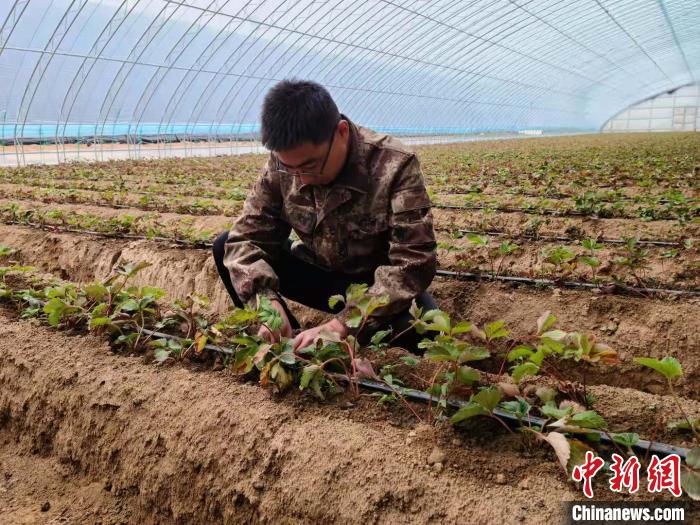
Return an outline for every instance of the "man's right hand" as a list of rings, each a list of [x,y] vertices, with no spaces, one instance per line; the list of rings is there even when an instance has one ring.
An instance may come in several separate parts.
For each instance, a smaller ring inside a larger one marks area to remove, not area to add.
[[[258,332],[258,335],[270,343],[275,343],[279,341],[281,336],[286,337],[292,337],[293,333],[289,320],[283,307],[280,302],[274,299],[271,299],[272,306],[280,313],[282,320],[282,324],[279,330],[272,332],[265,326],[261,326]]]

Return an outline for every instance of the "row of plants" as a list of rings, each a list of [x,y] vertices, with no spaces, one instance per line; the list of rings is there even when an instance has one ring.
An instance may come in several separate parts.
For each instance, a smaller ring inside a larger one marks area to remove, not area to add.
[[[245,200],[247,193],[248,186],[243,186],[237,181],[232,180],[219,182],[216,186],[210,186],[203,182],[184,184],[170,184],[154,183],[148,180],[142,181],[127,180],[121,176],[115,180],[102,180],[98,181],[78,179],[64,179],[54,180],[41,177],[23,177],[16,174],[0,173],[0,182],[8,184],[34,187],[49,190],[78,190],[117,193],[127,193],[145,195],[156,195],[178,197],[195,197],[213,199],[225,199],[237,201]]]
[[[55,228],[60,231],[72,231],[78,233],[99,233],[108,236],[129,238],[130,236],[148,239],[173,241],[183,245],[200,246],[211,242],[216,232],[199,229],[193,225],[194,217],[169,218],[166,222],[158,213],[149,212],[139,216],[123,214],[110,218],[105,218],[85,212],[76,212],[57,209],[48,209],[25,207],[13,202],[8,204],[0,205],[0,222],[38,227]]]
[[[493,276],[525,276],[531,278],[545,278],[561,281],[575,279],[597,284],[629,284],[642,287],[663,285],[658,278],[647,278],[646,273],[653,263],[660,262],[662,274],[669,274],[671,284],[682,280],[688,287],[700,274],[700,261],[692,259],[697,250],[690,239],[678,247],[652,251],[632,238],[606,258],[600,255],[604,245],[595,239],[584,239],[580,244],[547,246],[535,254],[536,260],[529,262],[529,270],[512,271],[510,264],[522,259],[521,255],[531,247],[532,242],[514,239],[496,240],[490,236],[470,233],[463,234],[457,230],[449,233],[451,239],[467,238],[468,244],[440,240],[437,247],[445,254],[443,267]],[[119,238],[139,238],[175,242],[186,247],[209,247],[216,232],[197,229],[191,217],[163,220],[156,212],[137,216],[123,214],[108,219],[88,213],[68,212],[64,210],[24,207],[15,202],[0,206],[0,220],[6,223],[24,225],[77,233],[96,233]]]
[[[504,212],[516,212],[532,214],[564,216],[579,216],[599,218],[612,218],[635,219],[645,222],[660,220],[675,220],[682,224],[692,221],[700,215],[700,204],[697,199],[687,199],[666,201],[662,204],[649,202],[640,203],[621,200],[611,203],[600,201],[593,196],[593,192],[587,192],[572,200],[562,200],[540,197],[507,196],[503,194],[482,194],[478,193],[450,195],[441,195],[439,199],[432,198],[437,207],[457,207],[454,209],[483,209]]]
[[[451,239],[466,239],[468,243],[460,242],[440,241],[437,246],[447,254],[452,254],[455,269],[488,274],[493,276],[504,275],[524,275],[534,278],[547,278],[555,280],[583,279],[592,283],[607,283],[630,284],[641,287],[684,281],[691,284],[700,277],[700,260],[691,238],[676,247],[651,248],[634,238],[626,238],[624,244],[612,248],[592,237],[569,244],[547,243],[540,249],[536,250],[537,241],[525,239],[497,238],[487,235],[472,233],[464,233],[454,229],[450,234]],[[524,259],[528,261],[527,268],[519,267],[516,274],[508,266]],[[655,274],[668,279],[650,278],[647,274],[655,263],[658,267]],[[525,252],[529,257],[521,257]]]
[[[16,308],[21,318],[39,318],[53,327],[106,335],[118,351],[151,353],[157,363],[186,358],[202,359],[212,344],[227,350],[218,357],[236,376],[256,377],[260,384],[281,392],[295,388],[322,400],[346,393],[356,399],[360,397],[361,380],[367,379],[383,383],[391,393],[380,396],[378,403],[401,403],[419,420],[468,426],[474,419],[494,420],[509,432],[519,432],[525,447],[531,450],[538,440],[552,445],[567,475],[583,460],[585,454],[604,434],[619,453],[629,456],[641,437],[636,433],[613,433],[602,416],[591,407],[596,402],[583,385],[575,384],[562,374],[561,362],[614,365],[620,361],[616,351],[583,332],[556,329],[556,317],[547,311],[539,317],[532,334],[512,334],[502,319],[479,326],[465,320],[457,321],[441,310],[424,310],[413,304],[410,311],[413,319],[410,328],[425,336],[419,345],[424,357],[403,355],[398,363],[386,363],[375,371],[377,358],[385,355],[393,340],[401,335],[385,330],[374,333],[366,344],[360,344],[362,332],[374,310],[387,304],[389,297],[370,295],[365,284],[352,284],[344,294],[329,298],[330,307],[342,302],[351,310],[345,324],[355,332],[344,338],[322,331],[311,345],[294,350],[293,339],[284,337],[271,344],[255,334],[260,324],[275,332],[283,324],[280,314],[265,297],[258,297],[258,308],[235,309],[219,321],[207,314],[208,299],[195,294],[164,307],[164,290],[131,284],[136,274],[148,264],[119,263],[108,279],[83,286],[62,282],[47,283],[32,274],[32,269],[13,262],[14,249],[2,247],[0,258],[8,263],[0,268],[0,299]],[[673,388],[673,381],[683,374],[680,363],[669,356],[661,360],[646,358],[636,361],[662,374],[668,381],[669,391],[677,402],[681,419],[668,424],[676,431],[689,432],[697,440],[700,420],[685,412]],[[418,372],[421,363],[428,363],[431,377],[423,379],[431,401],[425,411],[406,400],[398,367],[408,367]],[[690,464],[684,470],[683,487],[692,498],[700,498],[697,465]],[[491,362],[501,363],[497,381],[489,380],[477,366]],[[534,385],[527,395],[524,385],[541,375],[553,381],[555,387]],[[504,412],[527,423],[512,429],[503,419]],[[450,400],[457,398],[466,400],[455,413],[448,409]],[[544,420],[540,425],[529,424],[531,413],[539,413]],[[157,337],[154,331],[174,334],[177,338]]]
[[[47,203],[54,203],[61,204],[66,203],[114,207],[134,208],[149,211],[155,211],[197,215],[214,215],[237,216],[242,208],[242,201],[238,200],[217,201],[203,198],[181,197],[169,195],[151,194],[135,194],[127,190],[119,192],[106,191],[64,190],[45,188],[25,188],[21,186],[16,186],[11,188],[6,187],[2,189],[0,196],[11,199],[32,200]]]

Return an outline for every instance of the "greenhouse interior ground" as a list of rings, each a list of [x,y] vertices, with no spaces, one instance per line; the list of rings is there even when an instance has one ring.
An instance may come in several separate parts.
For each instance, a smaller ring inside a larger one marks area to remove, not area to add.
[[[700,523],[700,38],[698,1],[400,0],[9,0],[0,3],[0,524],[405,524]],[[388,312],[403,312],[407,328],[400,326]],[[436,305],[418,304],[426,290]]]

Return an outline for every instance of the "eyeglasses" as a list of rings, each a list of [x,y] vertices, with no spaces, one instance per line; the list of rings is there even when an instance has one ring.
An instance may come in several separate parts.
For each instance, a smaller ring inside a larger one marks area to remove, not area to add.
[[[319,172],[303,172],[291,171],[285,166],[281,162],[278,157],[274,154],[275,166],[275,171],[286,175],[300,177],[302,176],[316,178],[322,177],[324,169],[332,149],[335,135],[336,134],[337,126],[340,120],[338,120],[331,135],[328,149],[325,155]]]

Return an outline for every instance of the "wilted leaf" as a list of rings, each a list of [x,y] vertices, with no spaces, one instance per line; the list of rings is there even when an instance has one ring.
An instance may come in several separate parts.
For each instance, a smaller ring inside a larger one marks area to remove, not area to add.
[[[357,358],[354,362],[357,375],[360,378],[379,379],[373,368],[371,363],[368,359],[362,358]]]
[[[567,467],[571,454],[571,447],[566,437],[562,434],[558,432],[551,432],[547,434],[537,433],[537,436],[541,439],[550,444],[554,450],[557,457],[564,471],[568,473]]]
[[[686,459],[686,464],[688,468],[684,468],[681,473],[681,485],[690,498],[697,501],[700,500],[700,447],[689,450],[687,454]]]

